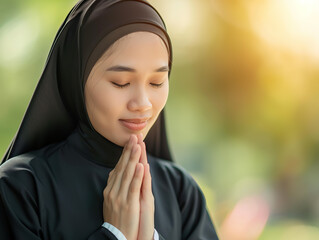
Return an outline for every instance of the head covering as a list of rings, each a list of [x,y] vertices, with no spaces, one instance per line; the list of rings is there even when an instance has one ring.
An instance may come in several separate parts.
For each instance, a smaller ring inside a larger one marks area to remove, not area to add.
[[[80,123],[90,129],[90,135],[97,138],[101,137],[94,129],[89,120],[84,101],[84,88],[86,80],[95,63],[116,40],[132,32],[145,31],[157,34],[164,41],[169,53],[169,67],[171,71],[172,57],[172,48],[170,39],[167,33],[165,24],[157,11],[147,1],[127,0],[81,0],[74,6],[59,29],[52,46],[44,69],[21,124],[1,163],[13,157],[66,139],[76,127]],[[148,152],[156,157],[172,161],[166,134],[164,111],[163,109],[158,118],[149,132],[145,140]]]

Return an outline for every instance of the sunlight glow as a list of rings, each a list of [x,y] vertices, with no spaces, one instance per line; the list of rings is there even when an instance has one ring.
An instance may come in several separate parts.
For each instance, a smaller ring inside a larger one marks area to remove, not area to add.
[[[11,66],[15,67],[26,59],[31,52],[32,47],[34,47],[36,41],[39,35],[39,30],[38,25],[34,18],[34,13],[26,13],[25,15],[16,17],[3,25],[0,29],[0,64],[7,67]]]
[[[163,9],[162,13],[166,23],[168,27],[168,32],[171,33],[171,37],[175,39],[184,45],[191,45],[195,43],[200,39],[201,33],[202,22],[201,21],[203,12],[201,8],[202,6],[193,0],[176,0],[172,1],[168,0],[158,1],[153,0],[154,4],[160,6],[158,7]]]
[[[289,50],[298,54],[307,55],[319,60],[319,1],[313,0],[266,0],[264,1],[253,1],[255,2],[247,1],[246,3],[249,13],[252,26],[255,32],[267,42],[285,50]]]

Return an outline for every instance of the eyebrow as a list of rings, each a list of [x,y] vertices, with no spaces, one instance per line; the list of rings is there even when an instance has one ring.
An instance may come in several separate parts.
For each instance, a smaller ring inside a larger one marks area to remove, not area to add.
[[[117,65],[113,66],[107,69],[106,71],[123,72],[137,72],[137,70],[133,68],[125,66],[120,65]],[[159,68],[154,70],[154,72],[167,72],[169,71],[169,67],[166,65],[164,66],[163,66]]]

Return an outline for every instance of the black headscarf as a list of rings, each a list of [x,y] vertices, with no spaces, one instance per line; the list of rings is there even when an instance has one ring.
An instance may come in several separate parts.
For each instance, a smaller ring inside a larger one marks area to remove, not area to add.
[[[130,33],[140,31],[147,31],[157,34],[164,42],[169,52],[169,67],[171,71],[172,57],[172,48],[170,39],[166,31],[165,25],[160,15],[148,2],[139,0],[80,0],[72,9],[59,29],[52,46],[44,69],[21,124],[1,163],[13,157],[63,140],[69,136],[79,123],[85,126],[90,131],[90,135],[98,139],[102,137],[94,129],[89,120],[84,101],[84,88],[86,80],[95,63],[116,40]],[[145,142],[149,153],[160,158],[172,161],[167,139],[164,114],[163,110],[146,137]]]

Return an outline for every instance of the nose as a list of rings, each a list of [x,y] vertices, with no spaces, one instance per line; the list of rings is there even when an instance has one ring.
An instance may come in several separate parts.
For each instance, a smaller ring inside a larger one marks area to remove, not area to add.
[[[135,88],[132,94],[132,96],[129,102],[128,103],[128,109],[131,111],[136,112],[136,111],[140,112],[144,112],[150,110],[152,107],[152,105],[147,92],[143,87],[138,87],[140,88]]]

